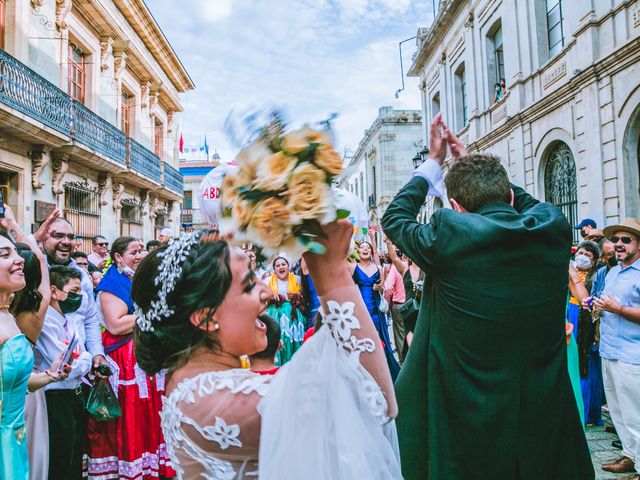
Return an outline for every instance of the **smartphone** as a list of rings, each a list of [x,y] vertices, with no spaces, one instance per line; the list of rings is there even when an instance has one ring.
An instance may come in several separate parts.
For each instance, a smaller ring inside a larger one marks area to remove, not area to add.
[[[0,187],[0,218],[4,218],[5,217],[4,198],[4,194],[2,189]]]
[[[112,375],[113,374],[109,366],[105,364],[102,364],[97,367],[96,371],[102,375],[107,377]]]

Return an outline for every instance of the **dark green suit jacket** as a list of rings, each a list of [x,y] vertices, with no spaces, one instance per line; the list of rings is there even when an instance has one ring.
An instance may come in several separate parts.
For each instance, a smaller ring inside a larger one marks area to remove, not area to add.
[[[403,473],[406,480],[511,480],[586,480],[595,478],[590,456],[568,374],[564,315],[566,306],[571,236],[571,228],[558,207],[537,201],[520,188],[512,186],[516,195],[514,207],[503,203],[487,205],[476,213],[460,213],[450,209],[437,210],[427,225],[415,220],[427,194],[428,183],[415,176],[398,194],[387,210],[382,220],[384,231],[391,241],[428,274],[412,345],[395,385],[399,407],[398,427]]]

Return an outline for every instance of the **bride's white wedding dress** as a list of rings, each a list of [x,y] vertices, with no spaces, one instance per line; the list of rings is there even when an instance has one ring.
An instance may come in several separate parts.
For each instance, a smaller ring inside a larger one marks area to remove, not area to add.
[[[324,325],[277,374],[264,376],[242,369],[201,373],[181,381],[163,401],[162,424],[167,447],[179,477],[187,479],[230,480],[254,479],[267,480],[303,479],[308,480],[401,479],[394,417],[397,409],[390,377],[378,336],[356,286],[326,295],[328,302],[321,299],[324,311]],[[355,303],[339,300],[358,298]]]

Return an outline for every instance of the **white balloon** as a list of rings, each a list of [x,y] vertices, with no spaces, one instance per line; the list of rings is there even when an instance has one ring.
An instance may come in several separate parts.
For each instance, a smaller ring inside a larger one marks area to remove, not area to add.
[[[198,202],[203,216],[211,227],[217,228],[222,213],[220,193],[220,189],[224,176],[229,173],[235,173],[238,168],[236,164],[227,163],[215,167],[204,177],[199,186],[199,197]]]
[[[347,218],[354,224],[354,236],[355,240],[360,241],[364,239],[367,233],[369,221],[367,209],[361,199],[353,193],[343,189],[335,188],[333,190],[334,194],[336,209],[346,210],[350,212]]]

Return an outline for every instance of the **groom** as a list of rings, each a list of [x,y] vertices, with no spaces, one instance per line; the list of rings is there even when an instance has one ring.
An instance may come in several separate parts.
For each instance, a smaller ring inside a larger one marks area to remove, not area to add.
[[[396,383],[399,412],[397,420],[404,478],[408,480],[512,480],[586,480],[595,478],[590,456],[568,374],[564,317],[568,282],[567,276],[572,229],[558,207],[537,201],[520,188],[509,184],[508,175],[496,157],[483,154],[468,155],[462,143],[449,131],[438,113],[430,127],[430,159],[423,163],[388,208],[382,220],[385,235],[428,274],[413,342]],[[453,208],[437,210],[426,225],[415,221],[427,195],[444,195],[443,182]],[[442,166],[449,147],[454,162],[443,181]]]

